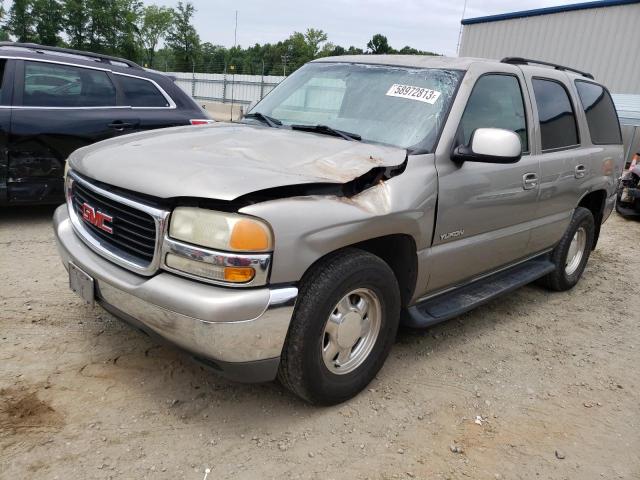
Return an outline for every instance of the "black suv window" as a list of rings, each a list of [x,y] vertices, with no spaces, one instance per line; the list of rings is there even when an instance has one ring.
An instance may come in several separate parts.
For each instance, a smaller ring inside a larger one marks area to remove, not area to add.
[[[153,83],[147,80],[121,75],[116,75],[121,88],[125,95],[125,102],[128,106],[137,107],[168,107],[169,103],[163,94],[157,89]]]
[[[592,142],[595,144],[621,144],[622,142],[617,113],[609,92],[601,86],[593,83],[582,81],[575,81],[579,97],[586,116]]]
[[[103,71],[71,66],[48,63],[25,61],[24,66],[24,84],[23,105],[28,106],[55,107],[77,107],[116,106],[116,90],[107,73]]]
[[[523,152],[529,151],[525,110],[522,92],[519,81],[515,76],[503,74],[490,74],[483,76],[476,82],[468,102],[460,124],[460,134],[464,144],[468,145],[474,130],[481,128],[499,128],[513,131],[520,136]]]
[[[0,101],[2,98],[2,92],[4,81],[3,83],[4,77],[6,63],[6,60],[4,59],[0,59]]]
[[[567,90],[559,81],[540,79],[532,79],[533,86],[540,124],[542,149],[544,151],[575,146],[579,144],[579,138],[575,115]]]

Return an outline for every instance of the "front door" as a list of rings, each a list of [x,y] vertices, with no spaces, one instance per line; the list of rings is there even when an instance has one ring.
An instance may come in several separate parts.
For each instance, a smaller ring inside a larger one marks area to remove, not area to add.
[[[0,205],[6,204],[8,198],[7,183],[9,174],[8,169],[8,151],[7,151],[10,129],[10,124],[12,111],[11,104],[13,88],[13,69],[16,61],[5,59],[0,59]]]
[[[76,149],[127,132],[136,127],[138,122],[130,120],[130,108],[117,106],[117,93],[110,72],[101,69],[49,62],[25,60],[16,63],[14,104],[7,156],[8,167],[7,194],[10,203],[55,203],[63,201],[63,171],[67,157]]]
[[[486,73],[479,76],[470,95],[458,126],[456,144],[468,145],[475,130],[479,128],[502,128],[516,132],[521,138],[524,154],[518,162],[511,164],[480,163],[468,161],[460,164],[442,156],[437,160],[439,187],[437,218],[432,247],[431,272],[428,289],[433,292],[465,281],[523,258],[530,254],[529,242],[531,225],[535,220],[538,191],[539,160],[530,155],[530,105],[524,89],[524,80],[520,74],[502,73]]]

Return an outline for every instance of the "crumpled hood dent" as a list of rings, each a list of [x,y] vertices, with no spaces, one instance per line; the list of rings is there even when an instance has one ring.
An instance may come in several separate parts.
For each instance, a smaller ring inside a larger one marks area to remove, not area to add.
[[[372,171],[399,166],[405,162],[407,153],[404,149],[364,143],[310,133],[241,124],[218,123],[207,127],[180,127],[124,136],[95,144],[77,151],[70,158],[71,168],[86,176],[117,187],[162,198],[193,197],[230,201],[254,192],[289,186],[311,184],[347,184]]]

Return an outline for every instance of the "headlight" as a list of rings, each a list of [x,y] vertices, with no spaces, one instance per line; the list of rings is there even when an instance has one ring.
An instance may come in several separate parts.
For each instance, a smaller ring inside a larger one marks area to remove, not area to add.
[[[177,207],[172,214],[169,227],[169,237],[165,242],[166,255],[164,261],[167,268],[190,276],[228,285],[264,285],[267,279],[273,245],[273,238],[270,227],[264,221],[248,216],[189,207]]]
[[[240,252],[264,252],[271,251],[273,247],[273,241],[271,231],[267,224],[252,217],[197,208],[185,207],[178,207],[172,213],[169,233],[170,237],[196,245],[227,251]]]

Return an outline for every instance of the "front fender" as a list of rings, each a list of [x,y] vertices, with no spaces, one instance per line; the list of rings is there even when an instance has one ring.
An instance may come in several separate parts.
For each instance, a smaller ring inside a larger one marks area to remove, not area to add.
[[[269,222],[274,232],[274,255],[270,280],[273,284],[297,282],[311,265],[324,256],[339,249],[374,238],[396,234],[410,235],[415,241],[418,250],[426,249],[431,245],[435,215],[437,191],[437,179],[433,155],[418,155],[409,157],[405,171],[399,175],[376,185],[352,197],[321,195],[313,195],[271,200],[242,208],[240,212],[262,218]]]

